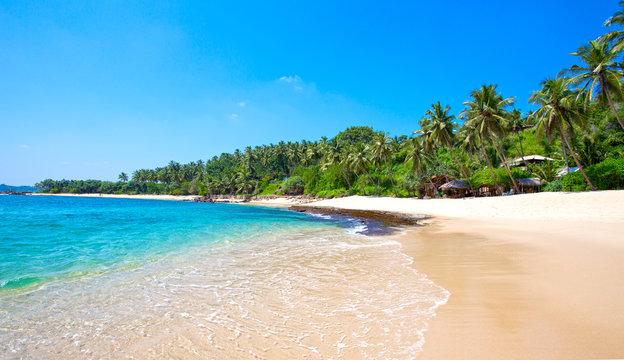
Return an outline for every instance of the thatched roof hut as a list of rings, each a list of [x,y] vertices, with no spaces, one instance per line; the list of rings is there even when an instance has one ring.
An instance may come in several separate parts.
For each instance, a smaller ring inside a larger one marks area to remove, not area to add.
[[[540,190],[541,186],[541,180],[538,178],[518,178],[520,179],[516,179],[516,181],[522,192],[537,192]]]
[[[446,183],[441,186],[440,185],[440,189],[445,190],[451,190],[449,189],[458,190],[465,190],[469,188],[468,184],[463,180],[453,180],[451,181]]]

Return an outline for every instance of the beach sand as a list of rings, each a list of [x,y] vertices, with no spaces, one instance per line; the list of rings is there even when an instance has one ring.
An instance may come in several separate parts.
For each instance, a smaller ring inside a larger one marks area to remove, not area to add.
[[[403,245],[403,251],[414,259],[414,267],[451,293],[448,303],[437,309],[437,316],[430,323],[421,359],[601,359],[624,358],[624,204],[624,190],[588,193],[545,193],[492,198],[423,200],[353,197],[321,201],[309,205],[353,209],[365,209],[435,216],[423,227],[409,229],[398,237]]]

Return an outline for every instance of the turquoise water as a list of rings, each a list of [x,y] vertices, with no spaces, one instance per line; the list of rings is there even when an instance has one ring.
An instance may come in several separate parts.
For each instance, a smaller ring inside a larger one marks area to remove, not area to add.
[[[136,266],[197,246],[208,246],[231,241],[243,241],[254,234],[276,232],[290,229],[327,225],[328,221],[298,213],[275,208],[184,202],[124,199],[34,196],[0,196],[0,291],[32,286],[58,279],[99,273],[120,268]]]
[[[0,196],[0,358],[15,359],[135,358],[142,359],[296,359],[412,359],[421,351],[428,322],[437,307],[445,302],[450,294],[415,270],[412,259],[401,252],[401,244],[388,235],[364,236],[367,225],[355,219],[314,216],[269,207],[150,200],[32,196]]]

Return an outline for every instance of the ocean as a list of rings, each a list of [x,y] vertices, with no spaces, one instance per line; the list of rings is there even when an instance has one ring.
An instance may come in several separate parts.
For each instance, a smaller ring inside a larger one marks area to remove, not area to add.
[[[388,235],[364,236],[366,225],[356,219],[311,215],[271,207],[150,200],[37,196],[0,196],[0,358],[126,358],[286,359],[297,358],[320,359],[346,358],[375,359],[415,358],[423,347],[426,326],[438,306],[447,300],[449,293],[413,269],[411,258],[401,253],[401,244]]]

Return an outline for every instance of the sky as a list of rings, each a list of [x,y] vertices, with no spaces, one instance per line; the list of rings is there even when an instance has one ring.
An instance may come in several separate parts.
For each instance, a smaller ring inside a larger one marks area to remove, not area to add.
[[[504,97],[515,97],[517,109],[530,110],[527,99],[543,80],[576,63],[569,53],[606,32],[602,22],[618,10],[617,1],[418,1],[261,1],[62,1],[0,1],[0,184],[30,185],[47,178],[116,180],[119,173],[163,166],[172,160],[184,163],[212,157],[234,149],[286,141],[317,140],[323,136],[332,137],[349,126],[366,126],[395,135],[411,134],[430,105],[438,101],[451,106],[451,113],[459,114],[471,91],[483,84],[496,84]]]

